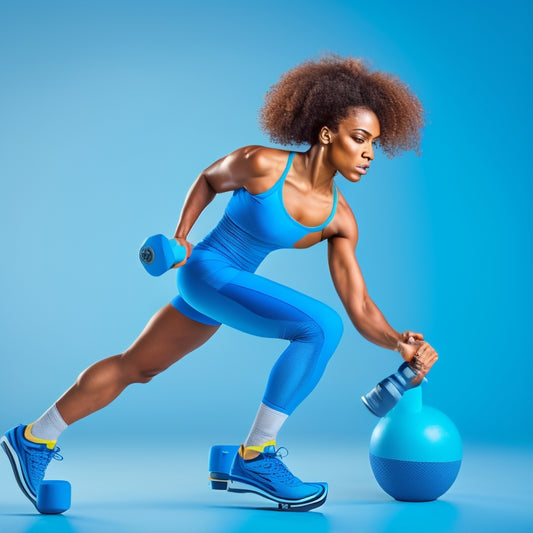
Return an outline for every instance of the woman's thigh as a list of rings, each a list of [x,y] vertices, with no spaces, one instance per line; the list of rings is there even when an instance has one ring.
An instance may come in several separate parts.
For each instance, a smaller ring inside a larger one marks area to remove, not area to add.
[[[322,336],[327,329],[339,327],[340,319],[336,312],[322,302],[276,282],[249,272],[236,270],[230,275],[226,272],[220,270],[220,278],[230,280],[225,283],[217,284],[217,278],[213,274],[208,278],[198,275],[192,268],[181,277],[179,285],[180,293],[187,303],[202,313],[217,321],[253,335],[265,337],[313,341],[317,335]]]
[[[202,345],[217,331],[219,326],[206,325],[189,318],[175,308],[172,304],[167,304],[153,316],[137,339],[123,354],[124,360],[138,369],[157,372],[163,371],[184,356]]]

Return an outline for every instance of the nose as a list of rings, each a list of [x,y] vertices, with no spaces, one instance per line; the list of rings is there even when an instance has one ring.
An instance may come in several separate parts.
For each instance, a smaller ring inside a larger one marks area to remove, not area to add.
[[[366,148],[365,149],[362,154],[362,156],[370,161],[372,161],[374,158],[374,152],[373,145],[371,144]]]

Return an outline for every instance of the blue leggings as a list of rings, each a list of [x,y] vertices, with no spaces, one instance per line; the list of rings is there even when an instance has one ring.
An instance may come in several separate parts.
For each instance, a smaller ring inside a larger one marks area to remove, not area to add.
[[[334,310],[321,302],[292,289],[250,272],[237,268],[228,260],[218,254],[202,250],[192,255],[186,264],[178,270],[178,287],[180,295],[172,301],[173,305],[184,314],[197,321],[212,325],[224,324],[244,332],[263,337],[285,339],[291,342],[281,355],[271,371],[263,401],[267,406],[290,415],[314,388],[320,379],[331,356],[339,343],[343,330],[342,320]]]

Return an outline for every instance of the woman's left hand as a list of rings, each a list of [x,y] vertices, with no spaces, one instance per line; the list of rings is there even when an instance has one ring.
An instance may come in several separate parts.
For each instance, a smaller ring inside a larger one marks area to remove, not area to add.
[[[428,343],[422,340],[424,335],[407,331],[402,334],[402,338],[398,345],[398,350],[404,360],[408,362],[411,367],[416,371],[417,375],[412,382],[416,385],[420,384],[424,378],[438,359],[438,355],[435,349]]]

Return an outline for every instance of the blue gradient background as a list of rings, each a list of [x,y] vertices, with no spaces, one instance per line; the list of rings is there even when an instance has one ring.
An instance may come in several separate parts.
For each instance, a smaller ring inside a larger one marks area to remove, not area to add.
[[[137,259],[138,246],[148,234],[173,233],[185,195],[197,174],[214,160],[245,144],[270,144],[256,123],[264,92],[291,66],[326,52],[367,57],[375,69],[397,73],[419,95],[429,115],[420,159],[411,153],[391,160],[379,153],[371,172],[357,185],[336,179],[356,214],[360,230],[359,258],[371,295],[395,329],[422,331],[441,356],[425,389],[425,400],[453,418],[467,443],[533,445],[531,380],[532,222],[531,138],[532,110],[532,2],[496,2],[325,2],[285,3],[277,0],[263,4],[235,1],[217,3],[156,1],[28,2],[3,1],[0,6],[0,216],[3,256],[0,266],[0,428],[36,419],[74,380],[81,370],[100,358],[121,352],[134,340],[152,314],[176,294],[174,273],[155,280],[146,275]],[[70,439],[155,436],[238,442],[246,435],[264,390],[268,372],[285,343],[251,337],[224,327],[208,344],[147,385],[134,386],[107,409],[77,424],[66,433]],[[334,440],[365,445],[374,424],[358,398],[399,365],[399,357],[364,341],[351,326],[329,279],[324,243],[306,251],[280,251],[270,256],[258,272],[326,301],[343,315],[347,331],[319,386],[283,429],[282,442],[323,434]],[[217,222],[229,197],[225,194],[208,207],[190,235],[195,243]]]

